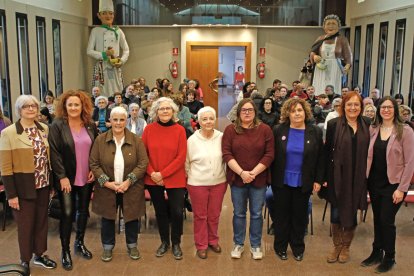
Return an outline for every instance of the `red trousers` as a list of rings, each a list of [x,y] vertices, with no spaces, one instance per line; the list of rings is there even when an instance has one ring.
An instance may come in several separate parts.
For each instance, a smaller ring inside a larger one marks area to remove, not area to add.
[[[194,239],[197,250],[203,250],[208,248],[208,245],[217,245],[219,240],[218,233],[218,229],[219,219],[222,207],[223,198],[227,188],[227,184],[225,183],[209,186],[199,186],[187,185],[187,189],[190,195],[194,218]]]

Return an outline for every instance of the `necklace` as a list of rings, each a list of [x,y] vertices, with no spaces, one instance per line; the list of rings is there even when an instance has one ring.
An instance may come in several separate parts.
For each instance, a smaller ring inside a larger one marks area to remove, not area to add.
[[[394,126],[388,127],[386,127],[382,125],[381,124],[380,128],[386,131],[388,131],[392,130]]]

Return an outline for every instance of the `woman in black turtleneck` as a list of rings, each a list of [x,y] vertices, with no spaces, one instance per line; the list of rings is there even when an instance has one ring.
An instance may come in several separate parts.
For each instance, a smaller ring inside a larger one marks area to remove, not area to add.
[[[182,258],[182,251],[180,247],[181,236],[183,229],[183,217],[184,197],[186,184],[185,165],[187,146],[185,128],[175,122],[179,119],[177,118],[178,108],[171,98],[162,97],[153,103],[150,113],[153,122],[146,127],[143,133],[142,139],[146,147],[149,161],[144,181],[149,192],[154,205],[161,242],[161,244],[156,252],[156,257],[161,257],[166,254],[170,246],[171,240],[174,258],[178,260]],[[165,192],[167,193],[168,201],[165,200]]]

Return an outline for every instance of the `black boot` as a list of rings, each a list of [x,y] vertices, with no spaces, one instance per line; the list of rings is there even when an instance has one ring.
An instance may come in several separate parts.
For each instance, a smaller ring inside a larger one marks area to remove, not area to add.
[[[165,255],[170,247],[169,243],[164,241],[162,241],[161,245],[159,247],[156,252],[156,257],[161,257]]]
[[[379,266],[376,267],[375,272],[378,273],[384,273],[390,271],[396,263],[394,257],[392,258],[385,256],[384,257]]]
[[[74,250],[75,254],[76,254],[84,258],[89,260],[92,259],[92,254],[86,247],[83,242],[83,239],[77,239],[76,241],[75,239]]]
[[[376,264],[378,264],[382,262],[384,253],[383,250],[373,248],[373,249],[369,257],[363,261],[361,262],[361,266],[365,267],[372,266]]]
[[[87,213],[83,214],[78,213],[77,218],[77,224],[76,239],[74,245],[74,250],[75,254],[79,255],[84,258],[90,260],[88,259],[92,259],[92,253],[88,250],[84,244],[84,239],[87,222],[88,217]]]
[[[181,249],[180,244],[173,244],[172,249],[173,255],[176,260],[181,260],[183,258],[183,254]]]
[[[73,265],[71,257],[70,251],[69,249],[67,250],[62,250],[62,257],[61,255],[62,266],[65,270],[69,271],[73,269]]]

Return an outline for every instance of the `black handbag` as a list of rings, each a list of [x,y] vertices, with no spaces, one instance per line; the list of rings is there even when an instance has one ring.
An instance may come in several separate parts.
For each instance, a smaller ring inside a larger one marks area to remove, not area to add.
[[[55,219],[60,220],[61,216],[61,206],[60,201],[56,193],[50,200],[49,202],[48,211],[48,216],[51,218]]]

